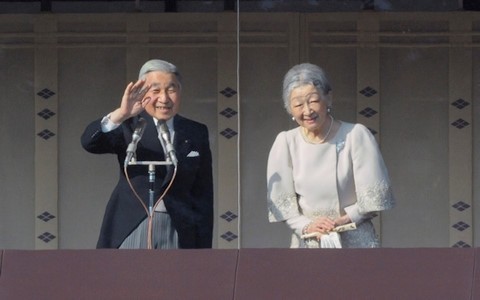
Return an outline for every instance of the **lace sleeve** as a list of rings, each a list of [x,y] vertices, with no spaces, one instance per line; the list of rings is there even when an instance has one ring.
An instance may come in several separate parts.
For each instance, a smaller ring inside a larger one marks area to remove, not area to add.
[[[297,202],[297,196],[294,189],[294,184],[292,174],[292,164],[285,132],[281,132],[277,137],[269,153],[267,168],[267,187],[268,193],[267,197],[270,222],[279,222],[300,215]]]
[[[370,212],[386,210],[391,208],[395,205],[395,201],[392,190],[388,173],[377,143],[370,131],[364,125],[356,124],[353,136],[353,152],[352,156],[358,208],[359,213],[366,214]]]

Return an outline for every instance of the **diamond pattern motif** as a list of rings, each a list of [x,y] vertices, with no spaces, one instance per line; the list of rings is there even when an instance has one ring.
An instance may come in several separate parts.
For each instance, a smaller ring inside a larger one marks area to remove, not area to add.
[[[227,212],[223,214],[220,216],[221,218],[227,220],[225,221],[230,222],[237,218],[238,216],[234,213],[230,211],[227,211]]]
[[[463,231],[469,228],[471,226],[461,221],[459,222],[455,223],[457,224],[452,225],[452,227],[460,231]]]
[[[237,92],[233,89],[229,87],[226,88],[219,92],[226,97],[230,98],[231,97],[237,94]]]
[[[226,138],[229,139],[235,136],[236,134],[237,136],[237,132],[229,128],[226,129],[219,133]]]
[[[468,248],[472,247],[468,244],[462,241],[459,241],[452,246],[452,247],[457,248]]]
[[[377,111],[369,107],[366,108],[359,112],[359,114],[363,115],[365,117],[369,118],[373,116],[378,113]]]
[[[228,108],[224,109],[224,110],[220,112],[220,114],[227,118],[230,118],[236,115],[237,113],[237,111],[236,111],[231,108]]]
[[[46,120],[50,118],[56,114],[52,111],[46,108],[44,109],[40,112],[37,115],[41,117]]]
[[[230,242],[233,240],[234,240],[238,238],[238,236],[230,231],[227,232],[221,235],[221,239],[222,238],[227,241]]]
[[[37,216],[37,218],[45,222],[51,221],[50,220],[55,218],[55,216],[46,211],[41,214]]]
[[[457,120],[450,124],[453,126],[459,129],[464,129],[462,128],[466,127],[470,125],[470,123],[460,118],[460,119]]]
[[[37,134],[40,137],[46,140],[50,139],[51,137],[55,136],[55,134],[47,129],[44,130]]]
[[[452,103],[451,105],[459,109],[462,109],[467,106],[471,104],[467,101],[464,101],[466,100],[460,98],[460,99],[457,100]]]
[[[56,236],[48,232],[46,232],[37,237],[46,243],[47,243],[56,238]]]
[[[54,94],[55,96],[55,92],[52,91],[46,88],[44,88],[44,89],[37,93],[37,95],[45,99],[47,99],[53,96]]]
[[[464,201],[460,201],[451,206],[459,211],[463,211],[470,208],[471,206],[469,204],[462,202]]]
[[[360,95],[361,94],[366,97],[370,97],[378,93],[377,92],[375,89],[374,89],[370,87],[367,87],[363,89],[360,91]]]
[[[376,135],[378,132],[375,130],[369,127],[368,126],[368,130],[373,134],[371,135]]]

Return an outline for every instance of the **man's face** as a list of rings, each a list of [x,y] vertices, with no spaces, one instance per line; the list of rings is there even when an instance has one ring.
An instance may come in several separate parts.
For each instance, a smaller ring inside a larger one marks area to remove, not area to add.
[[[180,84],[174,74],[157,71],[146,73],[145,84],[151,86],[144,98],[151,98],[150,102],[146,105],[145,109],[149,115],[159,120],[168,120],[178,113],[181,100],[181,95]]]

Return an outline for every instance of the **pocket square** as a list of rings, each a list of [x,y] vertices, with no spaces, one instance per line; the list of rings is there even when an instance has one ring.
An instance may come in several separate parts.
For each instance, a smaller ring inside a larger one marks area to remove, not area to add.
[[[199,152],[195,151],[191,151],[187,156],[188,157],[197,157],[199,156]]]

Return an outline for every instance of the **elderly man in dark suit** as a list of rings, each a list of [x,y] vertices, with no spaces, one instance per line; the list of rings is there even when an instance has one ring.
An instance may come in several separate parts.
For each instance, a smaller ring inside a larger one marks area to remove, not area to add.
[[[155,59],[146,62],[141,68],[138,81],[127,85],[119,107],[106,116],[89,124],[81,137],[82,147],[92,153],[112,153],[117,155],[120,168],[119,180],[112,194],[107,206],[98,242],[96,248],[150,248],[165,249],[188,248],[212,248],[213,205],[212,160],[207,129],[205,125],[178,115],[182,92],[181,77],[176,67],[172,64],[162,60]],[[153,170],[144,165],[132,163],[126,154],[135,130],[140,134],[141,138],[136,145],[133,162],[155,162],[169,161],[173,163],[164,165],[156,165]]]

